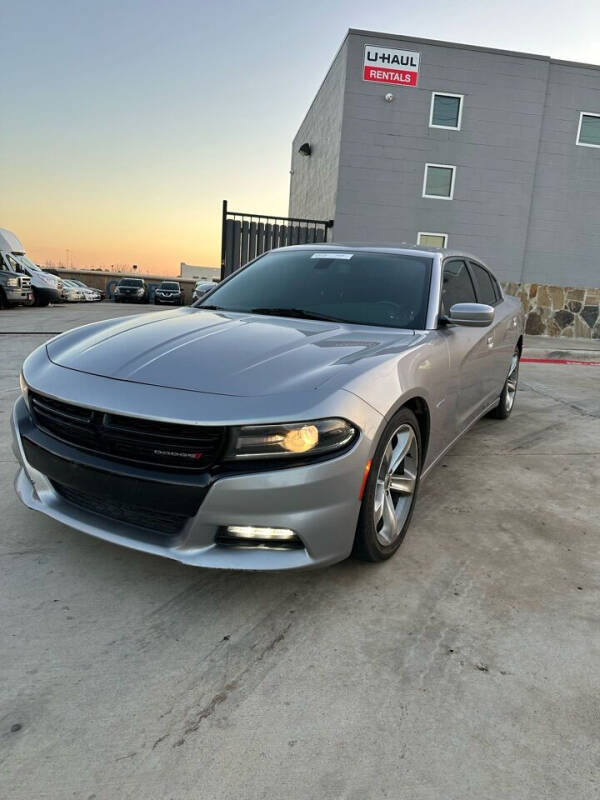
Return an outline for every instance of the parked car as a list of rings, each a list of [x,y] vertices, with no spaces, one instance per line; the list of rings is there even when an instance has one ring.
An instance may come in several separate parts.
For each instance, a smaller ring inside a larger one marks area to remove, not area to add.
[[[86,533],[139,550],[206,567],[277,570],[325,566],[353,554],[370,561],[386,560],[397,551],[408,529],[420,484],[458,438],[485,414],[506,420],[514,407],[522,342],[523,314],[519,299],[504,295],[497,280],[481,261],[463,252],[412,247],[355,247],[329,244],[288,247],[268,252],[227,278],[203,303],[162,315],[106,321],[68,331],[35,350],[22,366],[22,392],[13,412],[15,451],[21,464],[15,487],[24,504]]]
[[[30,278],[31,291],[35,305],[40,306],[46,306],[51,302],[59,302],[62,294],[62,280],[55,275],[43,270],[26,256],[24,247],[15,234],[5,229],[0,229],[0,262],[8,271],[20,273]]]
[[[182,305],[184,296],[179,283],[174,281],[162,281],[155,290],[154,295],[154,304],[163,304]]]
[[[72,280],[70,279],[63,279],[62,284],[62,300],[65,302],[84,302],[86,299],[83,289]]]
[[[114,291],[114,302],[127,302],[148,303],[148,287],[144,280],[139,278],[122,278],[117,285]]]
[[[216,286],[215,282],[203,281],[197,281],[194,287],[192,295],[192,303],[196,302],[203,296]]]
[[[97,289],[88,286],[79,280],[72,279],[72,283],[78,286],[83,290],[85,297],[86,302],[98,302],[104,299],[104,293]]]
[[[15,269],[10,262],[0,257],[0,311],[9,307],[19,305],[30,305],[33,301],[33,295],[31,285],[31,279],[22,272]]]

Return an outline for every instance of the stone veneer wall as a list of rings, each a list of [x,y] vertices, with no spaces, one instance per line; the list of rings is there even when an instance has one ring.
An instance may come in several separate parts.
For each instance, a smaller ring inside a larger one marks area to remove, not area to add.
[[[526,334],[600,339],[600,288],[574,288],[532,283],[504,283],[503,288],[506,293],[521,298],[526,316],[526,326],[525,330]]]

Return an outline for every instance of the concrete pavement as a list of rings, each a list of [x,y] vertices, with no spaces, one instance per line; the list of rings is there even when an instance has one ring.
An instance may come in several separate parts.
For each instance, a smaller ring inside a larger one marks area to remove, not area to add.
[[[0,796],[16,800],[165,800],[289,798],[296,800],[441,800],[590,800],[599,796],[600,653],[599,608],[600,367],[523,364],[515,411],[509,421],[483,420],[454,448],[423,485],[412,527],[396,558],[380,566],[348,561],[326,570],[299,574],[246,574],[197,570],[94,540],[25,509],[14,497],[11,482],[16,467],[9,447],[8,419],[22,359],[47,335],[4,336],[0,376],[0,518],[4,521],[0,552],[1,631],[0,732]],[[44,317],[44,325],[63,321],[56,315]],[[51,310],[26,309],[27,314],[51,314]]]

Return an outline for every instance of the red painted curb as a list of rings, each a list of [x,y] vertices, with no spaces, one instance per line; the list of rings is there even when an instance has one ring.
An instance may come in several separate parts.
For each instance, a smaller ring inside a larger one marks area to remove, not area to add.
[[[558,364],[575,365],[600,366],[600,361],[587,361],[567,359],[534,358],[526,357],[521,357],[520,362],[537,363]]]

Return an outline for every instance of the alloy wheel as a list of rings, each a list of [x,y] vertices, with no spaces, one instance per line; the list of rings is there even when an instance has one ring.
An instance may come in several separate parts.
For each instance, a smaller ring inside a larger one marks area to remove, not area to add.
[[[519,356],[518,352],[515,352],[512,357],[506,385],[506,396],[505,400],[506,410],[510,411],[513,406],[517,389],[519,365]]]
[[[378,542],[385,547],[392,545],[401,533],[410,512],[416,488],[419,465],[419,447],[415,432],[411,425],[404,423],[397,428],[388,440],[379,469],[376,485],[373,510],[375,531]]]

